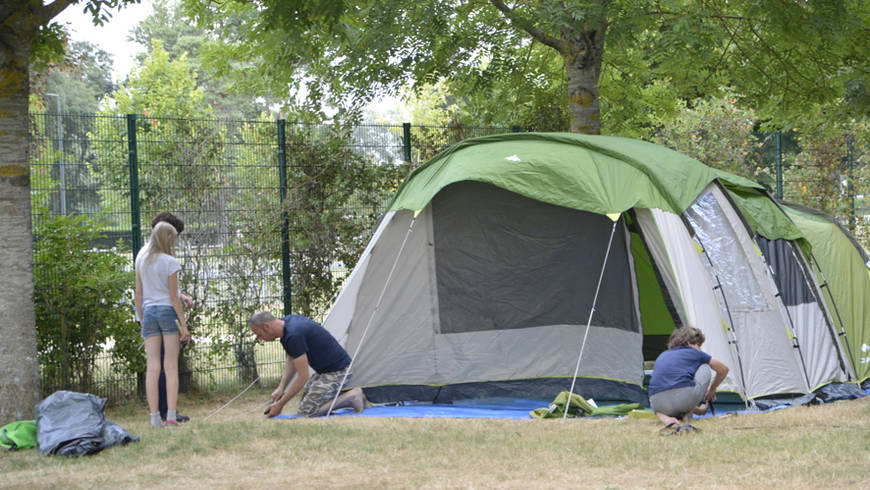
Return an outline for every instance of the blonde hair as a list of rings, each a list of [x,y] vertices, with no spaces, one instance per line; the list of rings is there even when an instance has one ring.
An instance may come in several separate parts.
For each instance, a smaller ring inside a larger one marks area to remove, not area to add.
[[[178,234],[177,230],[170,224],[162,220],[153,227],[150,238],[146,246],[143,263],[150,264],[156,256],[163,253],[174,257],[174,247]]]

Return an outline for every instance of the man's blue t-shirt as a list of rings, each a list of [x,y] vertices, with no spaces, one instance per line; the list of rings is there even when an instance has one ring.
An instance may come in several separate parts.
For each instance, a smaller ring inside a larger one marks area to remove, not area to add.
[[[345,369],[350,363],[351,359],[345,350],[326,329],[316,322],[301,315],[291,314],[284,318],[284,329],[281,343],[286,353],[294,359],[306,353],[309,365],[318,373],[328,373]]]
[[[649,387],[649,395],[651,396],[659,392],[671,389],[695,385],[694,377],[697,370],[701,365],[709,363],[711,359],[710,355],[690,346],[680,346],[668,350],[660,354],[656,360]]]

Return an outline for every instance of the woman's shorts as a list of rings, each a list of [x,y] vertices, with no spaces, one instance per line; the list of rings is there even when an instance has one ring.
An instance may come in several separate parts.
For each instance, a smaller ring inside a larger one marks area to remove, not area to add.
[[[179,333],[179,329],[176,323],[178,319],[173,306],[156,305],[145,308],[141,326],[141,333],[143,338],[146,338],[159,335],[170,335]]]
[[[660,392],[650,396],[650,403],[651,407],[654,412],[660,412],[675,418],[681,418],[691,411],[703,400],[711,380],[711,370],[709,364],[702,364],[697,370],[694,377],[695,385],[671,389]]]

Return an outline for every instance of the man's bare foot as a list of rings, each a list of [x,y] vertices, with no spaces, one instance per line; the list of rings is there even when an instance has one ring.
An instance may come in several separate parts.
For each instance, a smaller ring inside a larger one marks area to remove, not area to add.
[[[365,409],[368,402],[361,388],[358,387],[351,390],[348,394],[348,398],[353,408],[354,413],[360,413]]]

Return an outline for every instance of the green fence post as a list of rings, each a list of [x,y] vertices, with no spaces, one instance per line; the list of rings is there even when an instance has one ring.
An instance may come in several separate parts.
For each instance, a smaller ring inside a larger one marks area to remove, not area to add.
[[[777,129],[775,135],[776,169],[775,167],[776,179],[776,198],[781,200],[783,197],[783,187],[782,189],[783,181],[782,154],[781,131]]]
[[[136,138],[137,126],[137,114],[127,114],[126,119],[127,125],[128,147],[128,162],[130,183],[131,225],[131,246],[133,253],[134,267],[135,265],[135,258],[142,246],[141,239],[142,234],[139,201],[138,165],[137,142]]]
[[[285,129],[286,120],[282,119],[277,119],[278,160],[279,172],[279,186],[280,202],[282,210],[282,226],[281,230],[282,252],[282,267],[283,289],[284,316],[291,314],[292,310],[292,289],[290,265],[289,226],[287,211],[285,205],[287,190],[287,175],[286,152]]]
[[[403,123],[403,138],[404,154],[404,158],[406,162],[411,162],[411,123]]]
[[[856,229],[856,201],[854,181],[855,177],[854,172],[854,164],[852,138],[847,135],[846,142],[847,148],[848,176],[848,186],[850,201],[850,209],[849,226],[850,232],[854,234]]]

